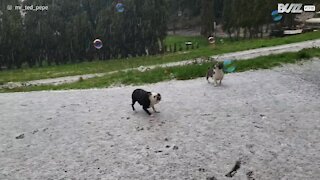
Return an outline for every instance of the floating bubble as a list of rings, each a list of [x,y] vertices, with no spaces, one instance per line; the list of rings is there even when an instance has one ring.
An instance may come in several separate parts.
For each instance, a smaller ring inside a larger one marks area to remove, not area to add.
[[[212,36],[211,35],[208,39],[209,43],[211,43],[211,44],[215,43],[215,38]]]
[[[116,7],[117,12],[121,12],[120,13],[124,12],[124,5],[122,3],[118,3],[117,2]]]
[[[230,65],[232,62],[231,60],[225,60],[223,63],[224,66]]]
[[[280,16],[277,16],[273,18],[274,22],[275,20],[276,22],[281,20],[282,18],[281,14]]]
[[[224,60],[223,64],[224,66],[224,71],[230,73],[234,72],[236,70],[236,66],[234,65],[232,60]]]
[[[278,10],[273,10],[275,11],[272,11],[271,15],[273,19],[273,21],[277,22],[281,20],[282,19],[282,15],[278,13]]]
[[[95,39],[93,42],[94,47],[97,49],[101,49],[103,46],[103,44],[101,40],[99,39]]]

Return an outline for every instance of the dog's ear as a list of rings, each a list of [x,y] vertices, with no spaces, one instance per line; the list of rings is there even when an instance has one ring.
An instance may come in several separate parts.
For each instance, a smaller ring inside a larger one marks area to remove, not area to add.
[[[161,101],[159,100],[161,100],[161,96],[160,93],[157,93],[157,100]]]
[[[218,64],[217,62],[217,67],[220,69],[224,68],[223,67],[223,63],[219,62]]]

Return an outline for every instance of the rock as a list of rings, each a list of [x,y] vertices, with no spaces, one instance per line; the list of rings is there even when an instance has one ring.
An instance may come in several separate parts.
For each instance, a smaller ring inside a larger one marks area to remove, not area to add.
[[[20,135],[15,138],[17,139],[23,139],[25,137],[24,134],[20,134]]]
[[[255,180],[255,178],[253,176],[253,171],[250,171],[246,173],[247,179],[250,180]]]
[[[145,129],[142,127],[136,127],[137,132],[138,131],[141,131]]]
[[[173,150],[178,150],[178,146],[173,146]]]
[[[138,66],[138,71],[143,72],[148,71],[146,70],[150,70],[150,68],[144,66],[140,66],[139,68]]]
[[[37,129],[33,131],[32,134],[34,134],[38,132],[40,130]]]

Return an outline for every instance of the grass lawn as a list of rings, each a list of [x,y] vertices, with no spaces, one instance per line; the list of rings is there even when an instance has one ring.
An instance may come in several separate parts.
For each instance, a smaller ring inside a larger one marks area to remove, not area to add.
[[[204,76],[208,68],[212,66],[212,62],[206,62],[208,63],[196,64],[164,68],[158,68],[148,71],[144,72],[140,72],[136,70],[131,71],[112,74],[101,77],[93,78],[69,84],[65,84],[56,86],[51,85],[41,86],[34,86],[11,89],[0,89],[0,92],[15,92],[26,91],[49,90],[74,89],[101,88],[108,87],[112,85],[122,84],[126,85],[130,85],[132,84],[137,85],[141,84],[152,83],[169,80],[173,79],[182,80],[192,79]],[[240,72],[250,70],[263,69],[267,69],[284,64],[289,63],[295,63],[299,61],[313,57],[320,57],[320,48],[312,48],[310,49],[305,49],[301,51],[293,53],[286,53],[275,55],[266,56],[258,57],[253,59],[238,61],[233,62],[236,67],[236,72]]]
[[[113,71],[121,70],[123,69],[149,65],[161,64],[171,62],[181,61],[196,58],[196,57],[209,56],[223,53],[232,52],[251,49],[265,47],[304,41],[307,40],[318,39],[320,36],[320,32],[312,32],[299,35],[280,38],[257,39],[234,41],[224,40],[224,44],[219,42],[214,46],[210,45],[205,38],[198,36],[194,37],[174,36],[168,36],[164,43],[168,46],[175,43],[182,44],[184,50],[179,52],[171,53],[167,53],[163,55],[150,56],[146,57],[138,57],[126,59],[119,59],[103,61],[84,62],[82,63],[36,68],[28,68],[16,70],[4,71],[0,72],[0,84],[12,81],[13,82],[34,80],[67,76],[74,75],[108,72]],[[184,44],[185,41],[191,41],[194,43],[198,43],[200,47],[197,49],[190,49],[186,52]]]

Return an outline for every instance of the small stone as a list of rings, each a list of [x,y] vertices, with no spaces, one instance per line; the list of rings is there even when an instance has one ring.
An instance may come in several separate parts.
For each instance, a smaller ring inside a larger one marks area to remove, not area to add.
[[[125,118],[128,120],[131,118],[129,117]]]
[[[32,134],[34,134],[38,132],[40,130],[37,129],[33,131]]]
[[[170,145],[166,145],[166,148],[170,148]]]
[[[173,146],[173,150],[178,150],[178,146]]]
[[[163,140],[168,141],[168,138],[166,138]]]
[[[138,131],[141,131],[145,129],[142,127],[136,127],[137,132]]]
[[[17,139],[23,139],[24,138],[24,134],[20,134],[20,135],[15,138]]]

